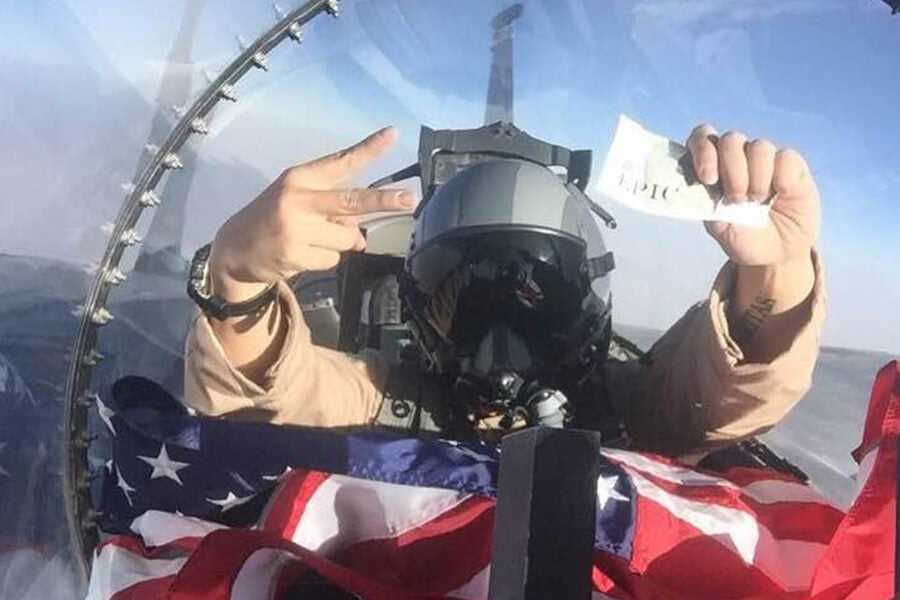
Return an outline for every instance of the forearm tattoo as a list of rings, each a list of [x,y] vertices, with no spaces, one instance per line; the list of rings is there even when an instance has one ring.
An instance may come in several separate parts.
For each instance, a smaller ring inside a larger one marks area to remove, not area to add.
[[[757,296],[742,316],[736,327],[734,334],[735,339],[740,343],[747,343],[753,340],[770,316],[775,306],[775,299]]]

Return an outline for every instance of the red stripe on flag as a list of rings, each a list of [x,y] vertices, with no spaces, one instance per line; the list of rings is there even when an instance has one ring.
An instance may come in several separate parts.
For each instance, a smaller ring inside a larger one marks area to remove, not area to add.
[[[472,497],[433,519],[395,537],[369,540],[354,544],[336,556],[336,561],[384,584],[408,590],[413,593],[443,595],[462,586],[490,563],[495,500],[487,498]]]
[[[679,585],[674,588],[664,585],[652,578],[635,573],[630,569],[627,561],[617,556],[598,553],[597,563],[599,567],[595,567],[593,578],[595,588],[612,598],[624,600],[722,600],[726,598],[745,600],[805,600],[806,596],[804,592],[784,593],[761,592],[748,588],[730,590],[724,594],[702,595],[692,591],[678,591],[689,586]],[[693,569],[682,574],[683,579],[693,579]]]
[[[738,487],[681,485],[639,470],[643,477],[674,496],[702,503],[730,508],[747,513],[770,531],[775,538],[803,541],[827,544],[845,516],[842,511],[832,506],[808,502],[779,502],[768,504],[759,502],[743,493]],[[631,466],[625,469],[632,470]]]
[[[894,361],[879,372],[870,401],[862,448],[867,453],[875,450],[874,465],[857,498],[834,536],[813,577],[812,593],[816,600],[830,600],[834,598],[861,600],[880,600],[893,597],[895,548],[897,525],[896,518],[898,458],[898,436],[900,432],[900,363]]]
[[[284,598],[285,599],[292,598],[286,594],[295,592],[295,586],[299,583],[301,579],[311,568],[299,560],[285,565],[278,574],[273,593],[272,598],[276,600]]]
[[[201,544],[180,571],[170,587],[166,600],[195,600],[202,597],[211,600],[228,600],[236,577],[242,566],[253,553],[264,548],[280,549],[288,551],[338,587],[365,600],[420,600],[428,597],[388,587],[314,553],[280,537],[273,532],[236,530],[219,530],[206,535]]]
[[[870,396],[870,400],[861,445],[852,453],[858,464],[863,456],[871,450],[878,442],[883,434],[887,433],[900,434],[895,424],[891,432],[885,431],[886,418],[891,401],[900,396],[900,361],[894,360],[881,369],[877,375]]]
[[[600,568],[600,565],[607,561],[611,562],[615,561],[624,564],[625,572],[629,572],[627,564],[629,562],[617,556],[598,551],[592,570],[592,580],[593,590],[615,599],[630,600],[633,596],[620,586],[617,583],[614,579],[610,577],[611,572],[606,572]]]
[[[310,499],[321,485],[331,475],[327,473],[315,471],[291,471],[273,495],[273,500],[262,520],[261,529],[269,531],[278,531],[283,537],[290,538],[296,529]]]
[[[680,470],[695,475],[718,479],[726,479],[737,485],[741,486],[760,481],[775,480],[779,481],[794,482],[800,481],[795,477],[777,470],[747,467],[735,467],[723,472],[694,466],[689,466],[673,458],[662,455],[644,452],[640,453],[604,450],[603,454],[609,460],[617,464],[629,463],[621,457],[625,455],[638,455],[642,458],[649,460],[674,470]]]
[[[638,501],[637,513],[638,517],[634,535],[632,560],[629,565],[617,557],[598,552],[597,565],[634,598],[686,599],[759,598],[803,597],[798,595],[788,595],[783,588],[753,565],[749,565],[731,548],[676,516],[666,508],[651,500],[641,496]]]

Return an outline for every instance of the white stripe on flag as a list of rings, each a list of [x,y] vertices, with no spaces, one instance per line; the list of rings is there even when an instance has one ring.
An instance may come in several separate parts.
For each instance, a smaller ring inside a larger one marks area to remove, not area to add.
[[[130,526],[131,531],[143,538],[145,544],[152,547],[164,545],[181,538],[190,537],[202,537],[218,529],[228,529],[227,526],[196,518],[153,510],[149,510],[133,520]]]
[[[490,567],[488,566],[474,575],[466,584],[447,594],[448,597],[461,600],[480,600],[487,598],[489,587]]]
[[[770,504],[782,502],[813,503],[828,506],[835,506],[809,486],[805,484],[776,479],[755,481],[739,488],[741,492],[762,504]]]
[[[297,557],[288,551],[274,548],[262,548],[252,553],[242,565],[233,583],[229,600],[272,600],[276,591],[280,573],[284,566],[292,562],[298,561]]]
[[[795,540],[775,539],[770,530],[758,521],[753,514],[738,509],[688,499],[675,495],[660,487],[630,467],[626,467],[639,494],[663,507],[676,517],[715,539],[732,547],[747,566],[752,565],[782,588],[789,591],[808,590],[811,579],[818,560],[826,548],[826,544]]]
[[[95,556],[92,569],[86,600],[107,600],[115,594],[141,582],[176,574],[186,561],[188,557],[161,559],[149,559],[118,546],[111,542],[102,548],[100,554]]]
[[[813,503],[829,506],[834,505],[808,485],[776,478],[761,479],[742,486],[726,479],[697,472],[687,468],[667,464],[633,452],[603,449],[603,454],[608,457],[666,481],[679,485],[694,486],[714,486],[729,489],[737,490],[763,504],[768,504],[787,501]]]
[[[775,539],[766,527],[760,526],[760,540],[755,561],[755,567],[782,588],[789,592],[801,591],[808,592],[816,566],[828,546],[821,544],[797,540]]]
[[[638,494],[647,498],[662,506],[676,517],[686,522],[706,535],[713,536],[720,542],[727,538],[733,548],[746,564],[752,564],[759,539],[759,525],[751,514],[740,510],[719,505],[686,499],[669,493],[641,475],[637,470],[626,467]]]
[[[303,547],[327,555],[350,544],[368,540],[394,537],[422,525],[467,499],[469,495],[457,491],[433,488],[424,488],[351,478],[339,475],[332,475],[319,486],[309,500],[296,529],[291,536],[292,541]]]
[[[737,489],[737,485],[720,477],[712,476],[697,472],[688,468],[666,464],[634,452],[609,449],[602,450],[603,455],[616,461],[675,484],[693,486],[714,486]]]

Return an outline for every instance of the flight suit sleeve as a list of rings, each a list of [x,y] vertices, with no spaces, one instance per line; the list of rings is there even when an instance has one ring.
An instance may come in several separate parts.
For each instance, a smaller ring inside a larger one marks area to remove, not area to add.
[[[707,301],[696,304],[662,336],[642,360],[609,363],[607,371],[607,393],[615,411],[623,420],[636,449],[676,456],[701,455],[723,445],[762,434],[781,420],[809,389],[818,352],[825,313],[825,292],[824,275],[819,256],[813,252],[815,280],[807,319],[785,352],[766,363],[745,362],[742,351],[731,335],[726,317],[729,298],[735,278],[735,266],[729,262],[719,273]]]
[[[310,331],[305,323],[299,303],[290,288],[283,282],[278,284],[278,299],[285,309],[289,324],[283,350],[278,360],[266,373],[261,385],[245,377],[231,364],[205,316],[198,310],[194,316],[191,329],[186,339],[185,358],[185,404],[203,414],[277,423],[327,427],[362,425],[372,421],[378,410],[388,366],[376,356],[365,357],[346,354],[312,344]]]

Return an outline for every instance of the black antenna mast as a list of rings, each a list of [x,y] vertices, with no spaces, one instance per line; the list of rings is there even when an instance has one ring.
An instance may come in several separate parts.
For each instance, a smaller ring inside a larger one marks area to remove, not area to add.
[[[513,97],[514,99],[513,52],[514,22],[521,16],[523,9],[522,4],[514,4],[496,15],[492,21],[492,43],[491,47],[492,61],[484,121],[485,126],[500,121],[508,123],[514,123]]]

